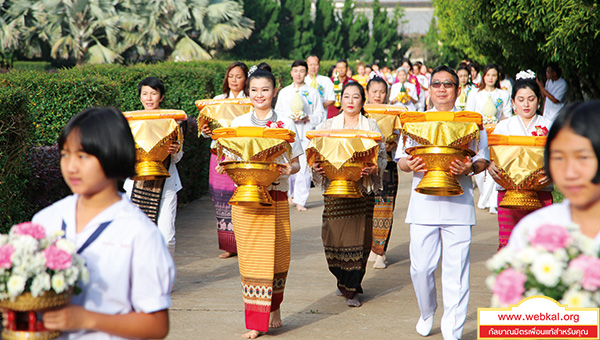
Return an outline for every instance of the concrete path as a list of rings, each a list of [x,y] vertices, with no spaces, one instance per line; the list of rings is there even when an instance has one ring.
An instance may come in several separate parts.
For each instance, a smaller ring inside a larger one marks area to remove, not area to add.
[[[408,225],[404,223],[410,191],[411,174],[401,174],[390,245],[387,253],[388,267],[383,270],[373,269],[370,262],[363,283],[362,308],[348,308],[344,299],[335,295],[336,281],[328,270],[321,241],[322,194],[313,187],[307,206],[309,211],[301,212],[291,209],[292,240],[291,262],[282,309],[283,326],[264,335],[261,339],[291,340],[298,339],[423,339],[414,329],[419,313],[409,273],[409,238]],[[173,305],[170,311],[171,329],[168,339],[179,339],[239,340],[245,331],[243,305],[237,258],[219,259],[216,226],[211,199],[208,195],[180,209],[177,218],[177,244],[175,258],[177,277],[172,297]],[[488,274],[484,263],[495,253],[497,246],[497,217],[477,208],[477,225],[473,229],[471,252],[471,292],[468,315],[462,340],[477,340],[477,307],[488,307],[491,295],[484,282]],[[438,288],[438,308],[429,340],[441,339],[440,322],[443,309],[439,268],[436,272]]]

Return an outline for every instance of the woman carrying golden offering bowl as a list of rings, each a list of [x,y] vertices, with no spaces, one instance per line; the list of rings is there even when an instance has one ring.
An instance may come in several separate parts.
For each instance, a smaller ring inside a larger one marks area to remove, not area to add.
[[[358,294],[364,293],[361,285],[372,244],[372,233],[374,202],[374,193],[381,188],[381,176],[386,166],[387,160],[385,145],[385,139],[381,134],[376,161],[361,168],[358,174],[361,178],[359,184],[362,197],[354,198],[345,198],[330,196],[325,196],[323,217],[322,238],[329,269],[337,280],[337,295],[346,297],[348,307],[357,307],[361,306]],[[382,134],[375,120],[366,118],[363,109],[366,99],[363,87],[357,83],[347,83],[342,90],[341,99],[342,112],[337,116],[326,121],[320,126],[318,130],[343,129],[356,129],[370,131]],[[324,190],[328,189],[330,183],[321,162],[314,162],[312,166],[313,172],[313,181]]]

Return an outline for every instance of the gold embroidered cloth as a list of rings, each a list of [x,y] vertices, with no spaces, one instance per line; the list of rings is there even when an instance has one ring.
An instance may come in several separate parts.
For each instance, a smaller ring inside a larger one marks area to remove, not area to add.
[[[221,154],[226,151],[235,156],[241,161],[271,161],[287,152],[288,159],[291,159],[291,147],[289,143],[294,141],[295,133],[287,129],[256,127],[238,127],[234,128],[222,128],[214,130],[212,138],[217,140],[217,151]]]
[[[544,148],[546,143],[547,137],[541,136],[518,136],[496,135],[493,134],[488,136],[489,149],[491,158],[502,172],[502,177],[508,179],[507,183],[498,183],[506,189],[523,189],[538,190],[542,189],[538,181],[544,168]]]
[[[475,139],[478,145],[480,135],[479,128],[477,124],[473,122],[439,121],[426,121],[424,122],[416,122],[403,124],[402,132],[404,141],[409,137],[421,145],[450,146],[463,147]]]
[[[506,187],[501,184],[506,189],[529,189],[538,190],[542,188],[537,183],[537,176],[543,171],[544,163],[544,146],[504,145],[494,145],[489,148],[491,158],[496,164],[500,170],[506,174],[514,184],[514,187]]]
[[[344,138],[336,137],[313,137],[306,151],[307,163],[311,166],[318,160],[327,160],[338,170],[348,161],[369,163],[373,164],[377,164],[377,160],[379,147],[376,141],[370,138],[356,137],[348,137]]]
[[[482,115],[476,112],[469,111],[453,112],[448,111],[422,112],[416,112],[413,111],[401,113],[401,124],[417,122],[435,121],[462,122],[470,122],[478,124],[479,129],[483,129],[483,119]]]
[[[248,98],[234,98],[232,99],[207,99],[197,100],[195,103],[200,112],[204,107],[211,105],[230,104],[234,104],[251,105],[250,99]]]
[[[186,120],[187,118],[185,111],[181,110],[175,110],[160,109],[156,110],[144,110],[123,112],[123,114],[127,120],[139,120],[162,119],[174,119],[178,121]]]
[[[543,136],[519,136],[503,135],[490,134],[488,137],[488,146],[497,145],[511,145],[534,146],[545,146],[547,137]]]
[[[155,119],[141,120],[136,119],[128,121],[136,144],[148,153],[151,150],[164,139],[177,130],[177,139],[181,144],[183,140],[183,136],[177,122],[173,119]]]
[[[225,103],[223,104],[215,104],[206,106],[200,110],[198,118],[199,137],[201,133],[201,128],[204,124],[208,124],[211,129],[212,130],[223,127],[230,127],[231,123],[233,119],[249,112],[252,110],[252,105],[246,104]]]
[[[406,111],[406,108],[397,106],[377,104],[367,104],[363,106],[368,118],[375,119],[382,133],[387,140],[395,139],[393,136],[398,133],[401,128],[400,114]]]

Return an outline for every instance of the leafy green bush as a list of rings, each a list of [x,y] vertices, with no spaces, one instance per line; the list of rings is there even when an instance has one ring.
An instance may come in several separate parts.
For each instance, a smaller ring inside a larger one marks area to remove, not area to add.
[[[33,131],[31,122],[31,118],[27,109],[27,95],[17,89],[12,88],[0,90],[0,232],[6,232],[11,225],[28,219],[31,212],[32,206],[28,199],[28,185],[31,175],[27,161],[26,153],[31,141]]]
[[[153,75],[165,82],[166,94],[162,108],[183,109],[189,116],[184,145],[184,157],[178,166],[184,189],[179,192],[179,202],[184,204],[208,192],[209,141],[199,138],[195,118],[199,114],[194,102],[199,99],[211,98],[220,93],[226,69],[231,61],[214,61],[202,62],[143,64],[129,66],[105,65],[78,67],[49,72],[27,70],[23,71],[14,70],[0,76],[0,123],[8,122],[5,117],[19,119],[19,129],[28,132],[18,135],[5,134],[3,129],[0,139],[0,166],[9,162],[14,165],[6,171],[4,165],[0,173],[2,201],[2,221],[0,226],[22,221],[31,217],[34,212],[69,193],[68,189],[62,180],[58,166],[55,143],[63,127],[72,116],[91,106],[113,106],[123,111],[143,110],[136,88],[140,80]],[[292,60],[266,60],[270,65],[277,81],[277,88],[283,88],[291,83],[290,69]],[[323,61],[320,73],[324,74],[335,61]],[[11,154],[10,161],[7,154],[19,149],[23,156],[27,152],[29,159]],[[26,183],[34,196],[29,196],[24,192]],[[246,61],[249,67],[260,62]]]

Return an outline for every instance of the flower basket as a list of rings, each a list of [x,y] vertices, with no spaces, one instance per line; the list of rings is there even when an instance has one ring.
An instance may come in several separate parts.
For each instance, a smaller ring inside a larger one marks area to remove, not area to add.
[[[25,292],[16,297],[14,301],[8,298],[0,301],[0,308],[4,308],[16,311],[37,311],[64,306],[68,303],[73,295],[73,290],[72,288],[59,294],[56,293],[52,290],[44,292],[41,296],[34,297],[30,292]]]
[[[82,257],[78,255],[75,245],[62,237],[65,232],[61,231],[47,236],[43,226],[28,222],[13,226],[8,235],[0,234],[0,308],[6,309],[6,326],[2,333],[3,339],[53,339],[59,336],[60,332],[46,330],[39,316],[40,312],[48,309],[57,308],[67,305],[74,293],[80,291],[79,282],[85,284],[89,276]]]

